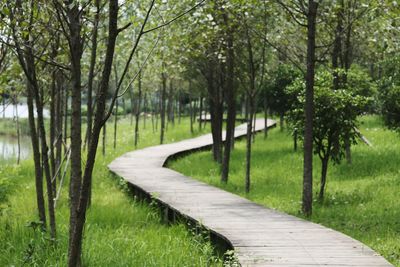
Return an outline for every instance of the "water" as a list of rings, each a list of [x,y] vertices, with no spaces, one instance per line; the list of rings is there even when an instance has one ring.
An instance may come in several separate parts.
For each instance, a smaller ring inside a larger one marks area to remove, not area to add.
[[[16,110],[18,110],[19,119],[20,118],[28,118],[28,106],[25,104],[18,104],[17,108],[15,107],[17,106],[7,103],[5,105],[1,105],[0,103],[0,119],[3,118],[14,118],[17,113],[16,114]],[[44,109],[43,112],[43,116],[46,118],[50,117],[49,116],[49,111],[46,109]],[[35,115],[36,117],[36,113],[35,111]]]
[[[0,164],[4,162],[7,162],[16,161],[18,156],[18,141],[16,137],[7,135],[0,135]],[[21,160],[26,159],[31,155],[31,147],[30,140],[29,138],[25,136],[26,137],[21,137],[20,148],[20,158]]]

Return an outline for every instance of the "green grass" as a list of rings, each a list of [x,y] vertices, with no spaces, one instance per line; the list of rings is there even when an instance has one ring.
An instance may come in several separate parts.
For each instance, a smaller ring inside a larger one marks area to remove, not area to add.
[[[112,149],[113,128],[112,123],[108,123],[107,134],[108,132],[106,155],[102,157],[100,144],[93,179],[93,203],[88,213],[83,250],[83,262],[85,266],[209,266],[220,265],[221,261],[214,256],[213,248],[209,242],[187,230],[185,225],[176,225],[168,226],[160,223],[160,217],[157,210],[145,204],[135,201],[121,190],[120,181],[106,170],[106,166],[116,157],[127,151],[133,150],[133,128],[130,124],[128,119],[124,119],[119,123],[117,149]],[[37,220],[35,204],[34,172],[32,160],[26,160],[20,166],[10,165],[0,165],[0,175],[9,183],[8,202],[4,203],[0,220],[0,266],[66,266],[68,238],[68,223],[69,217],[67,197],[67,185],[64,185],[62,196],[58,203],[56,209],[58,237],[56,246],[51,246],[47,240],[48,235],[28,226],[30,222]],[[166,143],[191,137],[201,133],[190,134],[188,121],[186,118],[180,125],[170,126],[166,136]],[[150,119],[146,129],[141,128],[141,141],[139,147],[159,144],[159,134],[152,132]]]
[[[396,266],[400,266],[400,135],[385,129],[378,117],[367,116],[361,119],[362,123],[361,132],[372,142],[373,147],[369,147],[362,143],[353,147],[353,164],[330,165],[328,171],[326,200],[321,204],[314,202],[314,210],[311,220],[347,234],[361,241],[380,253],[387,259]],[[219,167],[213,160],[209,151],[199,152],[170,163],[170,167],[189,176],[193,177],[242,196],[261,204],[300,217],[302,182],[302,151],[294,152],[291,135],[273,128],[265,141],[262,134],[257,135],[252,154],[252,163],[251,192],[246,195],[244,190],[245,168],[245,140],[237,142],[232,157],[229,181],[227,185],[221,184],[219,180]],[[315,156],[314,167],[314,192],[316,197],[319,188],[320,160]]]

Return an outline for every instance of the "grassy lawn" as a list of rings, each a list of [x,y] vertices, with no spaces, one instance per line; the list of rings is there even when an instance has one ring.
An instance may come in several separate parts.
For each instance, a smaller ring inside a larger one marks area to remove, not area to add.
[[[396,266],[400,266],[400,135],[384,129],[381,120],[377,117],[368,116],[361,119],[362,123],[361,131],[372,143],[374,147],[369,147],[362,143],[353,148],[353,164],[330,165],[328,171],[326,200],[321,205],[315,201],[313,215],[311,220],[347,234],[361,241],[380,253],[387,259]],[[253,148],[252,159],[252,178],[251,193],[245,194],[244,190],[245,168],[245,140],[237,142],[232,157],[230,176],[227,186],[219,182],[219,167],[213,160],[209,151],[199,152],[170,163],[170,167],[185,174],[242,196],[261,204],[300,217],[302,182],[302,151],[294,152],[291,136],[286,132],[282,132],[278,129],[272,129],[268,138],[264,141],[263,134],[258,134]],[[315,156],[314,167],[314,191],[316,197],[319,188],[320,170],[320,163],[319,158]]]
[[[167,226],[160,223],[160,217],[157,210],[133,200],[122,191],[119,180],[108,172],[106,166],[116,157],[127,151],[133,150],[133,129],[128,118],[121,120],[118,130],[117,150],[113,150],[113,124],[109,124],[107,130],[108,135],[106,154],[102,157],[100,144],[94,173],[92,205],[88,213],[85,235],[83,260],[85,266],[194,266],[221,265],[220,260],[214,256],[212,246],[206,240],[190,233],[184,225],[177,225]],[[56,211],[58,236],[57,244],[53,247],[46,241],[47,235],[29,226],[30,222],[36,220],[34,181],[34,172],[32,160],[25,160],[20,166],[0,164],[0,189],[4,189],[6,183],[11,192],[6,203],[1,205],[0,224],[0,266],[66,266],[66,257],[68,241],[68,218],[67,183],[63,189],[62,196],[58,202]],[[166,142],[171,142],[192,137],[201,133],[190,134],[189,122],[186,118],[180,125],[170,126],[166,135]],[[149,119],[145,130],[141,122],[141,141],[139,147],[159,144],[159,133],[153,133]]]

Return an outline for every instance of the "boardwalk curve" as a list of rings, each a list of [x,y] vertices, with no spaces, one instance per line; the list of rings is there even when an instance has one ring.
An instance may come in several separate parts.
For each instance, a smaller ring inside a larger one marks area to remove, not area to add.
[[[212,145],[212,137],[210,133],[202,136],[170,144],[155,146],[127,153],[116,159],[108,166],[111,171],[121,177],[129,183],[149,194],[153,195],[158,201],[175,210],[182,215],[198,222],[230,243],[235,250],[235,254],[242,266],[274,266],[285,267],[326,266],[334,267],[341,266],[376,267],[393,266],[382,257],[365,245],[341,233],[317,224],[261,206],[241,197],[196,180],[164,167],[169,158],[178,154],[206,147]],[[246,135],[246,125],[242,124],[235,129],[235,137],[240,137]],[[255,130],[260,132],[264,127],[264,119],[257,119]],[[275,124],[273,120],[268,120],[268,126]]]

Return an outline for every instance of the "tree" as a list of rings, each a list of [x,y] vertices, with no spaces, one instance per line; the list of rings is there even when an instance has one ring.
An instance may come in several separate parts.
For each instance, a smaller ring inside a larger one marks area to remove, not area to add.
[[[313,143],[314,97],[315,62],[316,32],[316,22],[318,6],[319,4],[313,0],[308,0],[307,25],[307,69],[306,76],[305,107],[304,111],[305,115],[304,140],[304,163],[303,186],[303,207],[302,205],[303,212],[306,216],[310,216],[312,212],[312,164]]]
[[[275,70],[271,71],[270,75],[270,79],[266,89],[266,95],[268,107],[274,112],[278,113],[280,118],[280,126],[281,130],[283,129],[284,117],[287,111],[289,111],[292,107],[294,99],[288,92],[286,89],[295,79],[301,75],[298,70],[290,65],[286,64],[279,64]]]
[[[331,82],[334,77],[329,72],[323,71],[317,74],[315,87],[313,137],[313,153],[319,156],[321,163],[321,180],[319,194],[319,200],[322,201],[324,197],[325,188],[329,161],[331,160],[338,165],[345,154],[348,140],[353,144],[356,144],[358,135],[357,126],[357,118],[362,112],[368,101],[367,97],[359,95],[348,90],[338,89],[340,90],[333,90],[333,85]],[[296,80],[293,85],[287,89],[297,96],[296,108],[289,112],[289,121],[292,128],[296,128],[303,132],[305,128],[304,119],[304,108],[305,104],[304,93],[304,83],[300,80]],[[300,134],[299,138],[304,139]]]
[[[230,158],[233,140],[234,136],[234,132],[236,116],[236,96],[235,73],[234,69],[235,65],[234,34],[235,24],[230,17],[226,9],[227,3],[221,3],[226,5],[221,8],[222,17],[225,30],[226,47],[224,47],[225,52],[226,56],[226,64],[223,75],[225,80],[224,85],[225,85],[224,90],[227,106],[227,118],[226,131],[223,161],[222,162],[221,181],[225,183],[228,181],[229,169]]]

